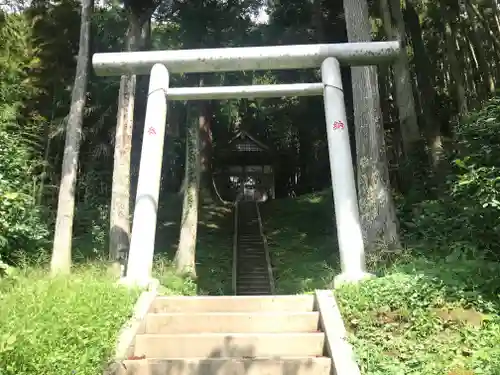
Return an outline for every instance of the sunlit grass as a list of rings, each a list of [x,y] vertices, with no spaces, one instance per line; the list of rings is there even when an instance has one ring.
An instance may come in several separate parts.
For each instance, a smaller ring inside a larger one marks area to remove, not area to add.
[[[139,292],[118,286],[115,278],[106,272],[104,265],[96,263],[77,266],[70,277],[50,277],[42,267],[26,267],[12,271],[10,275],[0,280],[0,359],[2,375],[53,374],[75,374],[94,375],[102,372],[104,363],[112,356],[119,330],[129,317]]]

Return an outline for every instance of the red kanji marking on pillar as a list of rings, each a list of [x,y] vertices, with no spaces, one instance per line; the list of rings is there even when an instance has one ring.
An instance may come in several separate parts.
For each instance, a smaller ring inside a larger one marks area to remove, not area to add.
[[[156,131],[153,127],[149,127],[148,130],[148,135],[156,135]]]
[[[344,123],[341,121],[335,121],[333,125],[333,129],[335,130],[344,129],[345,127]]]

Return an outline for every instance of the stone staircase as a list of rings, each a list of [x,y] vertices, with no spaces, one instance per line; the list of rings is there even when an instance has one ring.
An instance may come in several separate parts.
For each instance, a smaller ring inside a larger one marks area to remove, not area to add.
[[[113,373],[119,375],[300,375],[328,375],[332,372],[331,346],[325,333],[325,320],[319,311],[317,296],[312,295],[288,296],[157,297],[152,300],[141,322],[128,351],[128,359],[121,361],[119,367]]]
[[[234,271],[236,276],[235,283],[235,295],[268,295],[273,294],[273,286],[272,273],[270,269],[270,263],[261,232],[257,202],[239,202],[237,209],[237,226],[236,231],[237,235],[236,242],[236,252],[234,255],[236,264]]]

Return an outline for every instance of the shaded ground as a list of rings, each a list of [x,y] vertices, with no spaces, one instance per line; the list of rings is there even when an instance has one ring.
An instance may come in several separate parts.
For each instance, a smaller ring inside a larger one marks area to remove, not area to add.
[[[276,282],[277,293],[292,294],[305,292],[331,285],[335,271],[338,257],[337,250],[337,242],[332,211],[333,204],[330,191],[305,196],[294,199],[287,199],[271,201],[261,206],[261,211],[264,229],[268,242],[272,260]]]
[[[214,203],[205,204],[200,208],[199,217],[196,260],[197,279],[196,284],[197,294],[223,295],[232,293],[231,277],[232,263],[232,237],[233,233],[232,222],[232,207]],[[164,286],[173,283],[186,283],[173,276],[170,262],[174,257],[178,244],[180,229],[180,219],[182,208],[182,196],[176,195],[171,195],[161,200],[161,207],[159,211],[163,214],[158,220],[157,238],[155,251],[156,255],[156,275]],[[175,288],[176,292],[182,289]]]

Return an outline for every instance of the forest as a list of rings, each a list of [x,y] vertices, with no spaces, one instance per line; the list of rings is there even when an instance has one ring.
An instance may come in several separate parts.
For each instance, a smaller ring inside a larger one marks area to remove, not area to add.
[[[401,40],[403,50],[394,63],[367,67],[344,67],[342,73],[362,227],[369,270],[381,278],[338,291],[364,374],[498,374],[500,370],[500,320],[499,244],[500,238],[500,41],[500,7],[497,0],[107,0],[5,0],[0,15],[0,307],[0,374],[9,374],[62,373],[95,374],[110,352],[117,330],[125,320],[136,295],[110,286],[109,277],[117,278],[116,265],[127,257],[142,143],[149,76],[98,77],[92,70],[91,57],[96,52],[185,49],[365,41]],[[329,286],[339,268],[323,101],[321,97],[169,102],[162,170],[154,271],[168,294],[227,294],[226,272],[230,261],[223,248],[231,246],[230,208],[220,199],[216,171],[222,167],[221,151],[238,132],[246,131],[276,151],[276,199],[262,205],[264,225],[282,293],[300,293]],[[276,70],[266,71],[172,75],[171,87],[320,82],[319,70]],[[60,322],[92,328],[72,332],[74,340],[68,348],[57,344],[68,329]],[[32,342],[25,331],[44,340]],[[26,328],[36,314],[39,324]],[[365,317],[365,310],[373,310],[376,318]],[[82,346],[92,348],[80,359]],[[468,325],[478,315],[482,324]],[[74,311],[66,320],[64,310]]]

